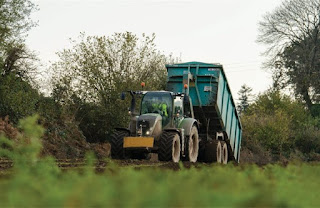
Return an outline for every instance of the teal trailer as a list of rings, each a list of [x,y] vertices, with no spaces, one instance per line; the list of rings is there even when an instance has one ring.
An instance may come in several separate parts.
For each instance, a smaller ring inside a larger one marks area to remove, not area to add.
[[[178,93],[183,93],[190,97],[193,108],[194,118],[198,120],[199,124],[199,134],[202,146],[210,146],[211,142],[220,141],[226,143],[231,156],[235,161],[239,162],[240,154],[242,131],[242,127],[231,92],[222,64],[212,64],[197,62],[187,62],[178,64],[166,65],[168,74],[167,85],[167,91]],[[211,150],[207,148],[206,155],[210,155],[211,152],[220,151],[215,149]]]

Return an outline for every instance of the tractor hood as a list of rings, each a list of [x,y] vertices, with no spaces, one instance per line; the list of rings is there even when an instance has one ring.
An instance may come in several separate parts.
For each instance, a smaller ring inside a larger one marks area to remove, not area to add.
[[[152,136],[156,138],[156,139],[160,136],[162,127],[162,119],[161,115],[153,113],[149,113],[141,115],[140,115],[137,120],[136,133],[137,131],[138,136]]]

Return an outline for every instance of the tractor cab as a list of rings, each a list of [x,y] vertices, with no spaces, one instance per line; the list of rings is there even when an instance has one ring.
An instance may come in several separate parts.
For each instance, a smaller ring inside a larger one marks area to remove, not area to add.
[[[142,99],[141,103],[140,114],[140,115],[149,114],[157,114],[161,116],[162,118],[162,126],[167,126],[170,122],[172,119],[173,99],[173,98],[170,92],[167,92],[163,91],[165,92],[147,92]]]

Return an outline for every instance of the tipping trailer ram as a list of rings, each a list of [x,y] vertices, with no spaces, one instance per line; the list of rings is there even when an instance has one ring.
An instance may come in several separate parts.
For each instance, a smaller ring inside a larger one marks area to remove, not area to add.
[[[150,152],[157,153],[159,160],[177,162],[181,159],[188,160],[192,162],[200,161],[224,163],[225,164],[229,161],[234,161],[239,162],[242,130],[240,121],[222,65],[197,62],[190,62],[170,65],[166,65],[168,74],[167,83],[167,91],[128,91],[131,97],[131,106],[129,110],[131,115],[131,119],[128,128],[117,128],[111,139],[111,154],[112,158],[120,159],[129,158],[147,158]],[[140,109],[137,113],[135,108],[137,96],[141,98]],[[120,96],[125,99],[125,92]]]

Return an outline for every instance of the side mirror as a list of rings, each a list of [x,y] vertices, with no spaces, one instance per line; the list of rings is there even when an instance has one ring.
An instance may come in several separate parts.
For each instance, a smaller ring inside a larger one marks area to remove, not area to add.
[[[121,95],[121,100],[125,100],[125,92],[122,92]]]

